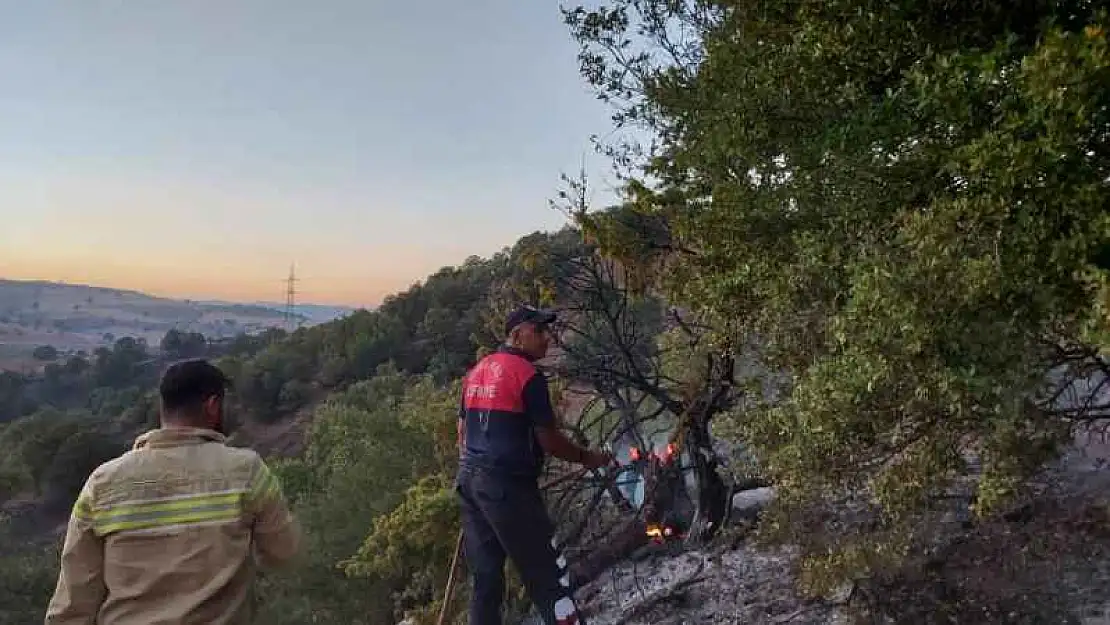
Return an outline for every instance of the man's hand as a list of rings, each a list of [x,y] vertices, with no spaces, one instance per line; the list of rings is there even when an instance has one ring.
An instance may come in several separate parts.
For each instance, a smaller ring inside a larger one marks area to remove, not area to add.
[[[601,451],[587,450],[582,454],[581,464],[590,469],[595,469],[611,465],[615,463],[615,457],[610,453]]]
[[[536,427],[536,438],[546,453],[568,462],[581,465],[589,469],[594,469],[615,463],[614,456],[610,453],[586,449],[573,442],[556,427]]]

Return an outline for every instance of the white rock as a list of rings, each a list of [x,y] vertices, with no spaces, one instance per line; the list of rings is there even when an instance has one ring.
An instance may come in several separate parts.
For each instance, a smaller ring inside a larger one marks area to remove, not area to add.
[[[774,487],[763,487],[754,489],[742,491],[735,494],[732,499],[732,506],[735,513],[739,513],[740,516],[746,516],[750,517],[755,515],[761,510],[774,498],[775,492]]]

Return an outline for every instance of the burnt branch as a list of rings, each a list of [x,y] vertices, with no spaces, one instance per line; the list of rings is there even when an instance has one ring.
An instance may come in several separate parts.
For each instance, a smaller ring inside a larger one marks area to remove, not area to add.
[[[690,450],[683,469],[675,457],[666,468],[644,461],[629,469],[590,476],[554,487],[545,493],[568,557],[589,578],[601,563],[645,544],[644,528],[691,514],[687,511],[701,505],[706,495],[685,492],[684,471],[697,471],[698,483],[714,485],[707,492],[721,501],[725,490],[717,473],[709,427],[713,416],[731,407],[736,400],[735,363],[732,353],[710,351],[701,355],[693,349],[711,329],[688,314],[665,307],[658,299],[636,293],[625,287],[621,265],[594,252],[549,259],[555,279],[551,286],[559,302],[560,323],[556,329],[556,353],[549,368],[578,393],[590,396],[576,403],[575,413],[564,415],[565,426],[577,441],[608,444],[627,454],[634,447],[650,458],[661,437],[677,450]],[[636,502],[625,497],[630,478],[640,490]],[[676,329],[678,340],[669,343],[660,340],[660,334]],[[711,515],[720,516],[722,504],[715,499]]]

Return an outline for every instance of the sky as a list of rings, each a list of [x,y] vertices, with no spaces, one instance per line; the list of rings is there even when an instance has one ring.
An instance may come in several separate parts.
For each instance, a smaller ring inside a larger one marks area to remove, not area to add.
[[[171,2],[0,0],[0,278],[41,279],[136,289],[160,295],[245,301],[282,300],[290,263],[296,263],[301,301],[369,306],[446,265],[460,264],[469,255],[489,256],[531,231],[557,229],[566,217],[548,206],[560,188],[560,174],[587,168],[599,203],[611,200],[612,177],[603,158],[593,152],[589,137],[612,130],[608,108],[596,100],[578,73],[575,47],[554,0],[399,0],[194,0]]]

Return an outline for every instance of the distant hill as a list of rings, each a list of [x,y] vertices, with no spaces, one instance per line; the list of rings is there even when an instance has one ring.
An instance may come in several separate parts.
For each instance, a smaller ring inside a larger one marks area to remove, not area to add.
[[[294,305],[294,311],[296,315],[312,323],[323,323],[340,318],[358,310],[358,308],[345,306],[314,304],[309,303],[303,304]],[[255,302],[251,305],[265,308],[283,313],[285,309],[285,303],[269,302]],[[207,301],[203,304],[218,306],[227,304],[226,302],[214,301]]]
[[[33,364],[29,357],[36,346],[49,345],[63,352],[91,351],[124,336],[140,337],[155,347],[169,329],[199,332],[210,338],[230,337],[244,332],[253,333],[286,325],[284,305],[181,300],[153,296],[136,291],[41,281],[20,281],[0,279],[0,369],[24,369]],[[350,312],[340,307],[305,304],[297,307],[298,325],[314,325]]]

